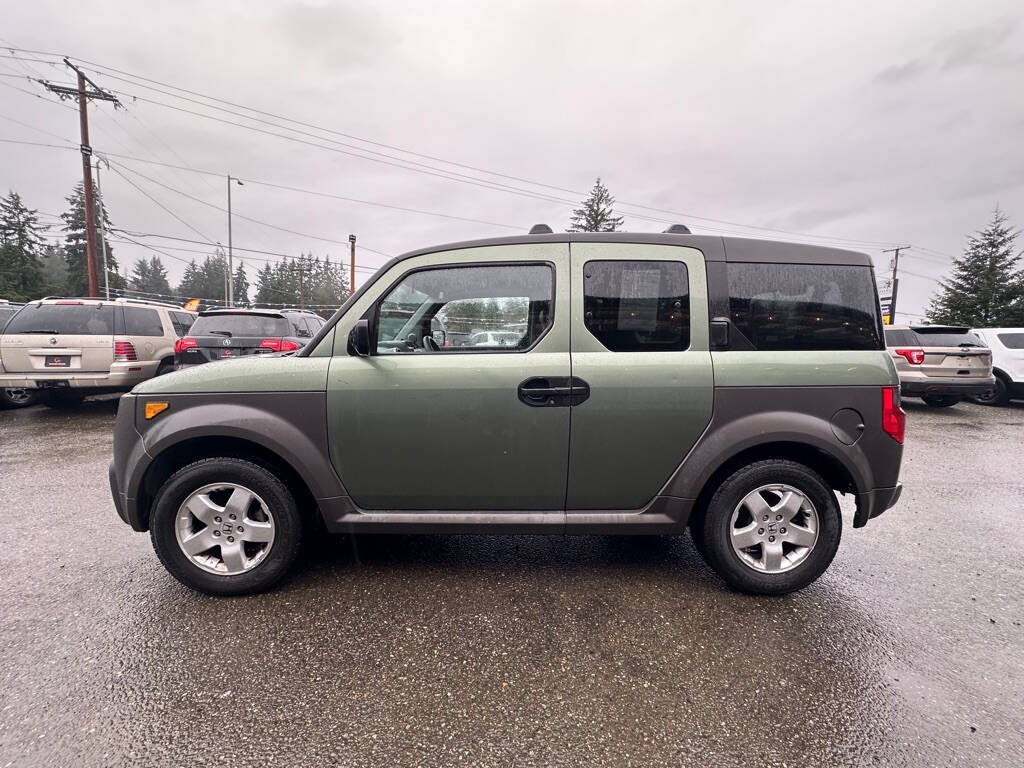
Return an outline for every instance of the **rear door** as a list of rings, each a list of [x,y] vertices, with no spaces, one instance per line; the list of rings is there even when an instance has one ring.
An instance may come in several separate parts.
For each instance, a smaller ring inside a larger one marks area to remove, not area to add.
[[[656,496],[710,422],[713,400],[713,374],[708,342],[707,282],[703,255],[695,249],[675,246],[619,243],[571,243],[571,360],[573,381],[589,388],[589,397],[571,409],[570,448],[566,511],[641,509]]]
[[[994,332],[986,331],[986,338],[994,334],[999,355],[997,361],[1000,368],[1012,378],[1014,382],[1024,382],[1024,329],[1007,329]]]
[[[121,308],[113,303],[66,300],[53,302],[38,302],[27,305],[11,320],[0,339],[0,352],[6,371],[12,373],[39,373],[42,378],[54,378],[65,372],[109,372],[113,359],[113,337],[119,321],[115,321],[115,313],[121,313]]]
[[[984,379],[991,375],[992,360],[990,351],[979,338],[966,329],[920,326],[913,329],[924,352],[924,361],[919,368],[927,376],[931,377],[971,379],[976,378]]]

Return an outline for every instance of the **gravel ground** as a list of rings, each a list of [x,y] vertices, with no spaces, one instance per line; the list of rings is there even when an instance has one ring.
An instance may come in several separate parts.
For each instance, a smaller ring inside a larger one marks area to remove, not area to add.
[[[67,413],[38,408],[0,413],[0,765],[203,765],[391,765],[998,766],[1024,765],[1024,564],[1020,544],[1024,513],[1024,407],[989,409],[967,404],[935,411],[910,401],[903,500],[863,530],[848,527],[833,566],[817,584],[786,598],[751,598],[730,591],[703,565],[688,537],[497,537],[383,536],[326,539],[273,593],[240,599],[213,599],[189,592],[163,572],[145,535],[134,534],[116,518],[106,484],[115,401],[106,399]]]

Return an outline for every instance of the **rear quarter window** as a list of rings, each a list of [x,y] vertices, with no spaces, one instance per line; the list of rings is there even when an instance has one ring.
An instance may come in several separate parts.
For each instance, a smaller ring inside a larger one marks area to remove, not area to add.
[[[804,350],[810,351],[883,349],[880,310],[871,268],[867,266],[731,262],[727,264],[730,319],[757,350],[773,351]]]
[[[132,336],[140,336],[159,337],[164,335],[164,328],[159,314],[156,310],[129,306],[123,306],[125,334]]]
[[[1016,332],[1014,333],[1002,333],[996,335],[1005,348],[1017,350],[1024,349],[1024,333],[1020,332]]]

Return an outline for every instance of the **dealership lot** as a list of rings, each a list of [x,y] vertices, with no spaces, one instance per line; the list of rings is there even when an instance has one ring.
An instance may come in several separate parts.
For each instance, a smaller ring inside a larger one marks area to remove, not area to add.
[[[731,592],[704,566],[688,538],[376,536],[322,541],[281,588],[260,596],[236,599],[206,598],[183,588],[160,567],[145,535],[131,534],[112,511],[106,475],[116,401],[108,398],[66,412],[37,408],[0,413],[0,765],[508,764],[513,765],[1007,765],[1024,763],[1024,569],[1018,533],[1024,511],[1024,405],[995,409],[966,404],[934,411],[911,399],[900,505],[858,531],[847,526],[836,562],[818,583],[788,598],[751,598]]]

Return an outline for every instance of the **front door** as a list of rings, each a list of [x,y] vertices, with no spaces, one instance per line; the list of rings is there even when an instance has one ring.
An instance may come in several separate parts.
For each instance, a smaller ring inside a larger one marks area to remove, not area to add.
[[[571,244],[572,338],[572,377],[589,386],[589,398],[572,408],[567,510],[639,510],[652,500],[684,459],[710,421],[713,403],[713,374],[708,342],[707,282],[703,255],[695,249],[668,245],[576,242]]]
[[[569,432],[569,399],[556,393],[569,379],[569,255],[567,243],[480,247],[419,256],[400,262],[379,279],[339,323],[328,381],[328,427],[332,461],[354,503],[365,510],[476,511],[536,511],[564,515]],[[359,317],[370,320],[371,355],[362,358],[346,347],[349,331]]]

